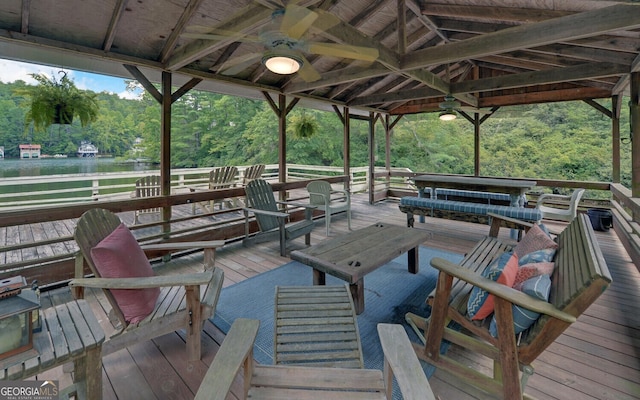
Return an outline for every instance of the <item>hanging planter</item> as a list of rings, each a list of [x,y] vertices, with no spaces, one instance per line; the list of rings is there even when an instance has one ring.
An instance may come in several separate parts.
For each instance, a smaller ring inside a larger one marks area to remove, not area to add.
[[[53,120],[53,124],[72,124],[74,115],[74,110],[70,108],[65,104],[57,104],[55,107],[54,117]]]
[[[99,109],[95,93],[78,89],[64,71],[59,72],[64,74],[60,81],[42,74],[30,74],[39,84],[35,86],[28,86],[18,89],[14,93],[30,99],[27,105],[28,109],[25,118],[26,125],[33,123],[35,130],[43,131],[53,124],[71,124],[77,115],[83,127],[96,120]]]
[[[304,111],[300,114],[292,117],[291,122],[294,135],[298,138],[309,138],[313,136],[316,132],[318,128],[318,123],[314,116],[306,114]]]

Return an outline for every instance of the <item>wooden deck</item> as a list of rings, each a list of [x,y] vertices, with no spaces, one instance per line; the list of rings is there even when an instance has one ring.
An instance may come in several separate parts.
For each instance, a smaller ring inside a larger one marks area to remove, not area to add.
[[[640,273],[630,259],[613,231],[596,233],[614,281],[609,289],[535,363],[536,373],[529,381],[524,392],[539,399],[640,399]],[[141,343],[105,357],[103,361],[104,399],[192,399],[224,336],[213,324],[207,322],[203,336],[204,341],[202,361],[188,368],[185,358],[184,338],[181,332],[166,335],[152,341]],[[216,265],[225,270],[225,287],[290,262],[289,257],[279,257],[278,241],[246,248],[239,243],[227,245],[217,253]],[[477,240],[488,233],[488,226],[428,218],[424,224],[416,223],[416,228],[430,231],[433,237],[424,244],[433,247],[463,253],[471,248]],[[367,203],[367,195],[355,195],[352,199],[354,229],[362,228],[378,221],[405,225],[405,215],[399,212],[397,202],[387,201],[372,206]],[[437,371],[430,380],[433,390],[440,399],[485,399],[482,395],[441,371]],[[99,320],[108,335],[111,330],[107,315],[107,302],[101,299],[102,295],[91,292],[88,297]],[[485,360],[480,360],[452,346],[449,352],[455,354],[461,362],[477,365],[478,369],[488,368]],[[67,289],[58,289],[46,293],[44,301],[53,304],[65,301],[70,295]],[[37,379],[60,379],[63,387],[71,378],[62,367],[43,375]],[[332,222],[332,236],[347,232],[346,216],[337,216]],[[192,269],[203,254],[199,253],[176,261],[184,269]],[[312,244],[325,239],[323,225],[321,220],[312,235]],[[304,240],[295,240],[288,250],[304,248]],[[242,381],[238,378],[233,391],[240,391]],[[500,236],[508,237],[508,231],[504,229]]]

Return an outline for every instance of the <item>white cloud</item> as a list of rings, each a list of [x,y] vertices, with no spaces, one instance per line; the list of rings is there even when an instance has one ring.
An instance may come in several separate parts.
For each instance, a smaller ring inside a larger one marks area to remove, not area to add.
[[[84,90],[91,90],[98,93],[105,91],[112,94],[117,94],[120,98],[127,99],[139,99],[142,93],[130,93],[125,90],[126,87],[123,79],[63,69],[69,78],[73,79],[78,88]],[[10,60],[0,59],[0,81],[4,83],[10,83],[21,80],[29,84],[36,84],[36,81],[28,74],[42,73],[49,77],[55,76],[56,80],[62,77],[59,73],[61,69],[48,66],[19,62]]]

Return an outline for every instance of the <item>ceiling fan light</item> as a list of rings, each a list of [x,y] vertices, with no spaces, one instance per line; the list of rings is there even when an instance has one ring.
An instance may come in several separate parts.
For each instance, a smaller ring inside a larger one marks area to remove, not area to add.
[[[265,54],[262,60],[263,64],[272,72],[278,74],[287,75],[295,73],[302,67],[303,62],[301,58],[295,55],[295,53],[287,51],[270,51]]]
[[[443,121],[448,121],[455,120],[457,117],[456,113],[452,110],[445,110],[439,114],[439,119]]]

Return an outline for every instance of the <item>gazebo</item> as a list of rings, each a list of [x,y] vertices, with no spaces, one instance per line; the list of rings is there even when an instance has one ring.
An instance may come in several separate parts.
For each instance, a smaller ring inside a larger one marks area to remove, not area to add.
[[[385,179],[405,175],[392,173],[389,146],[392,130],[403,115],[435,111],[443,118],[463,118],[475,128],[474,174],[480,176],[480,127],[500,106],[582,100],[611,119],[612,182],[598,182],[592,187],[611,191],[615,231],[636,265],[640,265],[640,201],[640,141],[632,141],[632,188],[620,185],[620,150],[621,128],[619,118],[622,107],[629,107],[631,137],[640,135],[640,5],[637,0],[494,1],[488,0],[378,0],[246,0],[233,2],[220,0],[57,0],[53,3],[26,0],[0,3],[0,57],[138,80],[158,103],[161,113],[162,154],[161,165],[162,197],[111,202],[106,207],[118,212],[164,206],[164,220],[170,220],[172,205],[210,200],[211,193],[170,194],[170,165],[172,104],[192,88],[268,101],[279,122],[279,182],[273,186],[278,190],[303,186],[286,185],[286,116],[296,105],[335,112],[344,124],[344,174],[348,181],[350,119],[368,120],[372,144],[376,125],[381,125],[386,135],[385,173],[374,169],[373,145],[370,150],[369,174],[372,178]],[[97,203],[0,212],[0,227],[75,218]],[[54,254],[35,274],[55,276],[61,282],[73,275],[75,261],[69,254]],[[389,187],[381,189],[369,182],[369,202],[399,194]],[[244,196],[242,187],[220,191],[219,197]],[[220,230],[202,239],[224,239]],[[31,244],[12,246],[20,251]],[[610,107],[603,106],[603,99],[610,101]]]
[[[640,196],[640,143],[632,141],[632,191],[616,184],[620,181],[620,113],[626,95],[631,118],[631,138],[640,131],[640,5],[635,1],[593,1],[571,0],[555,2],[460,0],[451,1],[395,0],[377,1],[343,0],[279,1],[261,0],[230,2],[218,0],[197,0],[134,2],[125,0],[101,1],[60,0],[56,4],[25,1],[0,4],[0,57],[80,70],[138,80],[158,102],[162,112],[162,147],[161,170],[164,195],[169,195],[170,174],[171,104],[193,88],[268,101],[279,121],[279,179],[283,183],[286,160],[286,115],[297,105],[335,111],[344,125],[344,171],[349,174],[349,121],[353,118],[368,120],[373,140],[375,124],[382,123],[386,136],[386,167],[391,165],[389,150],[390,132],[403,114],[437,112],[444,118],[462,117],[472,123],[475,133],[474,175],[480,175],[480,126],[500,106],[574,100],[585,101],[611,119],[612,173],[612,194],[617,203],[640,215],[636,198]],[[386,190],[375,192],[370,184],[370,201],[387,197]],[[595,99],[610,99],[611,107],[605,107]],[[634,249],[635,232],[625,240]],[[374,176],[372,149],[369,172]]]

